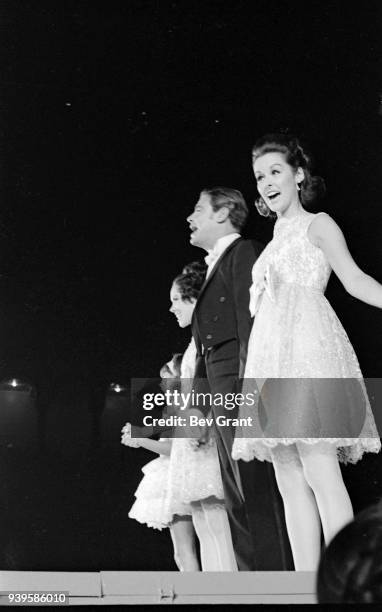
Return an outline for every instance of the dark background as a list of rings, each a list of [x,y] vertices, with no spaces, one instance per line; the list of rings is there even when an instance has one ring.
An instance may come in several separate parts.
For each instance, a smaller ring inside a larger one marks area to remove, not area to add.
[[[37,390],[37,400],[19,404],[18,420],[11,434],[6,422],[2,424],[0,488],[0,569],[90,570],[95,569],[174,569],[169,536],[138,525],[127,517],[143,464],[154,457],[147,452],[119,446],[119,428],[130,416],[127,400],[104,396],[110,382],[128,383],[131,376],[153,378],[172,352],[185,350],[190,331],[179,330],[168,310],[170,282],[184,264],[204,254],[189,245],[187,218],[202,187],[223,184],[241,189],[250,205],[256,195],[251,166],[250,145],[265,132],[288,128],[306,139],[315,155],[317,172],[327,179],[328,196],[316,209],[328,211],[342,228],[358,265],[381,281],[382,227],[380,184],[381,63],[379,53],[380,2],[368,1],[354,9],[347,2],[179,1],[30,1],[0,3],[0,190],[0,380],[16,377],[31,382]],[[381,312],[348,296],[337,279],[330,280],[327,295],[348,332],[366,377],[381,376]],[[344,469],[356,510],[380,497],[382,482],[380,457],[368,457],[358,466]],[[259,217],[252,206],[246,234],[267,242],[272,236],[272,223]],[[10,395],[0,397],[7,415]]]

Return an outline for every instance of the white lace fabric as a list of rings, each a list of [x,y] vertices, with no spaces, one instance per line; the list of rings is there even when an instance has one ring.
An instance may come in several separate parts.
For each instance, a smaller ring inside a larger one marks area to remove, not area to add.
[[[219,463],[216,444],[213,440],[211,444],[195,449],[194,439],[173,437],[170,456],[162,455],[146,464],[142,469],[144,475],[135,493],[135,501],[129,513],[129,517],[152,528],[161,530],[167,527],[174,519],[175,515],[192,515],[191,503],[204,500],[214,505],[222,506],[224,497]],[[181,378],[188,382],[193,378],[195,370],[196,352],[195,344],[192,339],[184,354],[181,366]]]
[[[253,269],[253,284],[250,290],[250,306],[252,314],[256,314],[249,342],[243,392],[253,391],[253,378],[258,381],[259,392],[265,380],[282,378],[299,379],[349,378],[358,380],[361,386],[364,400],[362,404],[366,412],[361,433],[356,437],[324,437],[325,441],[336,446],[340,461],[354,463],[360,459],[364,452],[379,452],[381,446],[358,361],[348,337],[337,316],[324,295],[331,269],[322,250],[311,244],[307,234],[308,227],[316,215],[302,214],[290,220],[282,219],[276,222],[273,238],[255,263]],[[272,437],[261,424],[258,401],[254,406],[245,405],[240,408],[239,417],[244,418],[252,417],[252,429],[237,427],[232,453],[233,458],[248,461],[254,458],[271,461],[271,449],[280,444],[291,445],[300,440],[311,445],[323,440],[312,424],[323,422],[322,403],[316,401],[302,407],[300,403],[293,417],[299,424],[299,437]],[[270,423],[283,419],[283,405],[277,405],[267,416]],[[343,432],[351,429],[344,421]],[[301,424],[307,423],[305,434]]]
[[[182,514],[182,509],[190,503],[210,498],[218,500],[223,505],[224,495],[217,449],[215,442],[195,448],[194,439],[173,437],[168,474],[167,491],[167,498],[166,502],[169,522],[175,514]],[[181,366],[181,378],[188,382],[194,377],[196,357],[196,348],[193,338],[184,354]]]
[[[149,527],[160,530],[168,526],[168,517],[165,505],[167,480],[169,463],[169,457],[165,455],[162,455],[146,464],[142,469],[144,475],[135,492],[136,499],[129,512],[128,516]]]

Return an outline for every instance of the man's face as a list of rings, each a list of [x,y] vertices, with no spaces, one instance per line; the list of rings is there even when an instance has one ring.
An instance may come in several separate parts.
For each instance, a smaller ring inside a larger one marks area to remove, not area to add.
[[[187,218],[191,231],[190,241],[192,245],[208,250],[212,249],[217,239],[218,235],[219,223],[217,219],[219,211],[214,211],[211,205],[209,195],[202,193],[198,201],[195,206],[193,213]]]

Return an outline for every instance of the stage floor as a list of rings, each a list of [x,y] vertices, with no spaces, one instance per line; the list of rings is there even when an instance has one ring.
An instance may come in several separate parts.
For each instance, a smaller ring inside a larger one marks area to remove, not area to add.
[[[9,601],[6,593],[66,593],[70,605],[105,605],[174,604],[237,604],[241,603],[266,604],[291,604],[316,603],[315,590],[315,574],[310,572],[252,572],[226,573],[133,572],[113,571],[87,572],[54,572],[0,571],[0,605],[6,605]]]

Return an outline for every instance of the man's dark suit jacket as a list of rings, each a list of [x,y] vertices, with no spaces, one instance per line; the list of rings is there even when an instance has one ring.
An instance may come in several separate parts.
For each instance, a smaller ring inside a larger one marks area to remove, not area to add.
[[[248,342],[252,324],[249,308],[249,289],[252,282],[252,268],[263,247],[259,242],[239,238],[229,245],[217,261],[201,289],[193,315],[192,329],[197,349],[197,359],[194,386],[198,389],[198,379],[208,379],[208,386],[212,394],[238,392],[241,388],[240,380],[244,374]],[[234,433],[233,426],[215,426],[226,503],[237,561],[240,570],[272,570],[293,569],[281,501],[274,478],[273,468],[269,463],[234,461],[231,456]],[[234,418],[238,415],[238,408],[228,411],[222,406],[211,405],[214,418],[222,414]]]
[[[239,343],[239,356],[240,362],[238,374],[239,379],[244,376],[248,341],[253,322],[249,310],[249,288],[252,283],[252,267],[263,248],[262,244],[256,241],[239,238],[228,246],[216,263],[201,289],[193,315],[192,327],[199,357],[210,348],[236,338]]]

